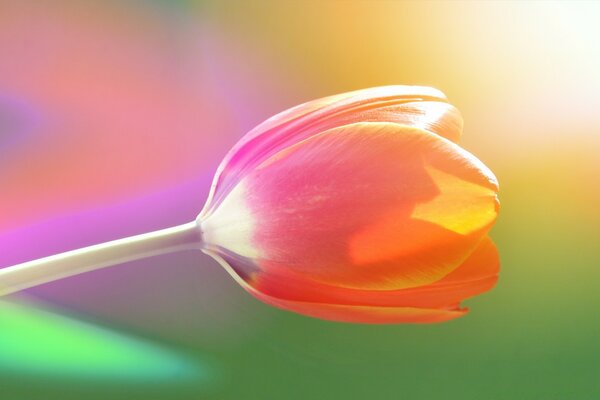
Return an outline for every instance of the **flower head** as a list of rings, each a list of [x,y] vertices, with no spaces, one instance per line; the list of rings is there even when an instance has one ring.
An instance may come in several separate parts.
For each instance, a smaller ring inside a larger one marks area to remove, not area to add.
[[[306,315],[332,320],[376,323],[445,321],[462,315],[467,311],[459,307],[462,300],[490,289],[497,279],[498,253],[486,235],[496,219],[498,207],[496,178],[484,164],[456,144],[462,131],[462,117],[438,90],[423,87],[390,86],[356,91],[309,102],[272,117],[248,133],[228,154],[218,170],[206,205],[198,218],[204,237],[204,251],[218,260],[247,291],[267,303]]]

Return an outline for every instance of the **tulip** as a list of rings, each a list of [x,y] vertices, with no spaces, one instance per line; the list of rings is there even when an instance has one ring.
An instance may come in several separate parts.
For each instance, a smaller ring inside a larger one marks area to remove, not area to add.
[[[492,289],[497,279],[499,266],[497,250],[487,235],[496,218],[499,209],[497,179],[483,163],[456,144],[462,132],[462,117],[441,92],[427,87],[389,86],[356,91],[305,103],[270,118],[245,135],[226,156],[217,171],[205,206],[195,221],[182,226],[112,242],[0,270],[0,292],[7,293],[58,278],[138,258],[188,248],[197,248],[216,259],[244,289],[260,300],[277,307],[313,317],[338,321],[366,323],[422,323],[446,321],[463,315],[468,311],[460,306],[462,300]]]

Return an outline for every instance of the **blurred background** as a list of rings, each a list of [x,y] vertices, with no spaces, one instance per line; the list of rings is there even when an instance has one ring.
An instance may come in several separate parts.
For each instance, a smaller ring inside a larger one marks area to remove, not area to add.
[[[66,250],[191,221],[201,209],[214,171],[227,150],[248,130],[274,113],[308,100],[345,91],[387,84],[429,85],[441,89],[464,114],[465,128],[462,145],[486,163],[498,176],[501,186],[502,215],[492,233],[502,258],[501,280],[492,292],[466,302],[472,311],[464,318],[438,325],[367,326],[332,323],[275,310],[247,295],[211,258],[191,252],[153,258],[52,283],[3,299],[0,305],[0,398],[5,399],[363,399],[367,398],[458,399],[596,399],[600,397],[600,320],[595,312],[600,300],[600,161],[600,4],[595,2],[231,1],[0,1],[0,267]]]

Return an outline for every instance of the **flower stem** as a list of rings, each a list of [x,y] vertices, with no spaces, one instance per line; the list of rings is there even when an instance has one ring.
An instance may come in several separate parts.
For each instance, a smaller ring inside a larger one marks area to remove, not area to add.
[[[71,276],[147,257],[189,249],[200,249],[202,241],[201,230],[196,221],[170,228],[112,241],[79,249],[0,269],[0,296],[12,293],[35,286]]]

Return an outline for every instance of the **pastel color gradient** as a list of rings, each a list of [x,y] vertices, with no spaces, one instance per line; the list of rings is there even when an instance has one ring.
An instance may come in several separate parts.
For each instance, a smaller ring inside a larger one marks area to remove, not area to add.
[[[462,300],[493,287],[498,265],[479,261],[447,275],[442,292],[433,284],[392,294],[393,298],[354,296],[353,288],[310,289],[305,280],[296,288],[262,274],[247,282],[272,298],[300,305],[305,302],[380,305],[385,302],[423,308],[459,302],[470,310],[467,316],[439,324],[343,325],[269,307],[245,293],[212,258],[190,252],[161,256],[62,280],[28,290],[35,303],[10,297],[0,311],[0,398],[33,400],[180,399],[419,399],[478,400],[599,399],[600,320],[595,316],[600,299],[600,206],[600,95],[600,4],[586,1],[518,2],[429,1],[240,1],[190,0],[72,1],[0,0],[0,267],[119,238],[185,223],[195,218],[208,197],[211,179],[224,156],[246,132],[281,110],[335,93],[399,84],[440,88],[465,117],[460,146],[483,161],[499,179],[502,210],[489,236],[497,246],[502,267],[496,287],[484,295]],[[207,379],[176,379],[170,373],[182,354],[195,365],[212,367]],[[65,331],[76,337],[78,350],[62,361],[49,357],[70,346]],[[139,339],[170,350],[165,360],[148,347],[133,344]],[[491,243],[471,256],[493,259]],[[136,357],[149,357],[148,368],[136,370]],[[419,211],[443,223],[439,217],[422,204]],[[481,276],[479,285],[464,287],[470,276]],[[23,335],[23,320],[37,330]],[[105,357],[116,352],[123,355],[119,360]],[[74,329],[81,320],[88,329]]]

